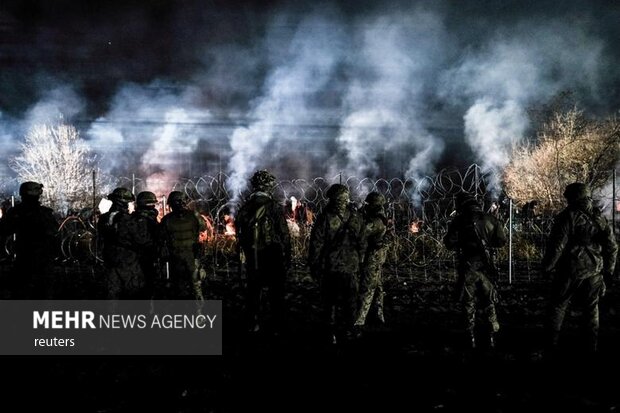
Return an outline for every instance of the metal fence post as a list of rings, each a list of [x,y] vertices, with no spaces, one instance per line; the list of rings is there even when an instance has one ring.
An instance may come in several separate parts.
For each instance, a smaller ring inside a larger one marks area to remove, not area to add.
[[[509,249],[508,268],[508,272],[509,284],[513,283],[512,282],[512,262],[513,242],[512,244],[513,228],[512,222],[513,220],[513,202],[511,198],[509,200]]]
[[[613,170],[612,179],[612,230],[615,235],[616,233],[616,209],[617,207],[616,202],[617,198],[616,185],[617,173],[616,169]]]

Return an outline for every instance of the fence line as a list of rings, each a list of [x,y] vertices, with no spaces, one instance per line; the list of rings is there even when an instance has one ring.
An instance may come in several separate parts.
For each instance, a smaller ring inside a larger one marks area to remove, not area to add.
[[[385,272],[398,277],[421,278],[428,280],[454,279],[456,273],[454,254],[444,249],[442,240],[455,213],[455,196],[460,192],[469,192],[480,201],[485,211],[492,213],[505,225],[509,235],[509,244],[498,252],[498,261],[501,275],[508,281],[530,281],[538,276],[538,268],[554,216],[537,211],[535,203],[527,202],[520,208],[502,192],[489,187],[488,175],[477,165],[473,164],[465,170],[442,170],[435,177],[426,176],[419,179],[372,179],[338,175],[330,178],[318,177],[311,180],[301,179],[281,180],[276,183],[275,196],[282,201],[293,239],[294,259],[299,266],[304,266],[313,217],[328,202],[325,193],[331,184],[341,182],[350,188],[352,201],[360,207],[368,192],[379,191],[388,201],[386,211],[390,224],[390,248]],[[234,195],[226,188],[227,174],[220,173],[176,181],[172,189],[183,191],[191,201],[191,205],[203,215],[209,224],[208,233],[203,235],[203,261],[215,271],[230,273],[237,270],[238,263],[234,254],[236,241],[231,231],[233,223],[231,219],[239,205],[232,201]],[[84,210],[62,222],[60,249],[63,259],[77,261],[89,260],[94,255],[93,242],[92,210]],[[145,181],[132,174],[131,178],[119,178],[119,185],[129,185],[136,193],[144,190]],[[616,183],[614,170],[612,198],[612,219],[616,218],[615,208],[617,201]],[[163,199],[160,208],[166,207]]]

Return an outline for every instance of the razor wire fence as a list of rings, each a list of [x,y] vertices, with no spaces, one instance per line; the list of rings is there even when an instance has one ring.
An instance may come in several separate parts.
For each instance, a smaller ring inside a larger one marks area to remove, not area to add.
[[[548,235],[553,222],[553,215],[536,209],[536,200],[521,201],[518,205],[503,192],[492,187],[490,176],[479,166],[474,164],[465,170],[443,170],[434,176],[427,176],[416,179],[362,179],[342,175],[326,178],[279,180],[275,189],[275,197],[280,200],[291,232],[294,264],[299,268],[305,267],[311,229],[315,216],[327,203],[326,191],[333,183],[341,183],[349,188],[352,201],[360,208],[367,194],[375,190],[384,195],[387,201],[386,212],[389,224],[389,250],[384,272],[389,276],[437,281],[456,278],[456,255],[443,246],[443,238],[451,221],[455,215],[455,198],[458,193],[466,192],[476,197],[484,210],[496,216],[505,227],[510,239],[509,244],[497,252],[497,262],[501,277],[509,281],[530,281],[537,278]],[[203,265],[214,273],[233,275],[240,267],[237,251],[234,223],[234,214],[248,190],[235,197],[226,184],[228,176],[222,173],[177,181],[170,189],[184,192],[190,201],[190,206],[202,215],[208,228],[200,237]],[[84,209],[64,219],[59,232],[59,256],[66,261],[84,262],[96,256],[96,250],[92,209]],[[118,185],[129,187],[136,193],[146,189],[144,180],[134,176],[119,178]],[[614,178],[611,200],[612,220],[619,205]],[[162,197],[158,206],[161,216],[167,212],[166,198]],[[10,238],[4,247],[8,254],[10,248]]]

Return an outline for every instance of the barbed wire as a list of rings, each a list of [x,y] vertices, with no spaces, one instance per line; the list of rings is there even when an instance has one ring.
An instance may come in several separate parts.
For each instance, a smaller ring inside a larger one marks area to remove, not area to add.
[[[340,175],[310,179],[287,179],[277,181],[274,194],[281,202],[291,230],[295,263],[301,266],[305,265],[313,218],[327,203],[326,191],[334,183],[341,183],[350,189],[351,199],[359,208],[368,193],[375,191],[384,195],[387,201],[386,212],[390,225],[391,240],[386,269],[397,276],[412,276],[422,273],[424,277],[454,278],[455,274],[455,255],[445,249],[442,240],[455,213],[455,198],[458,193],[465,192],[475,196],[486,211],[497,217],[513,235],[512,252],[512,264],[524,278],[531,279],[536,272],[553,219],[551,215],[512,206],[506,194],[490,186],[490,174],[474,163],[464,170],[445,169],[433,176],[422,176],[417,179],[387,178],[374,179]],[[233,217],[249,190],[245,187],[240,196],[235,197],[226,184],[229,176],[223,173],[177,180],[170,190],[181,190],[191,200],[190,205],[202,214],[209,224],[209,233],[203,237],[202,258],[215,272],[224,270],[230,273],[238,266]],[[60,227],[60,252],[64,260],[82,261],[94,259],[92,214],[84,216],[68,217]],[[144,190],[146,180],[134,176],[118,178],[118,183],[132,188],[136,192]],[[498,255],[501,268],[507,268],[509,252],[506,246]],[[512,222],[509,208],[513,208]],[[159,209],[164,209],[163,198]]]

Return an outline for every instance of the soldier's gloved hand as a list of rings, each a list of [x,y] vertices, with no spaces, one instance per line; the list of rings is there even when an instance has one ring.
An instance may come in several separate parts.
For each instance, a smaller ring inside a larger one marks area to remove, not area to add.
[[[599,297],[604,297],[606,294],[607,289],[605,281],[602,281],[601,285],[600,294],[599,292]]]

